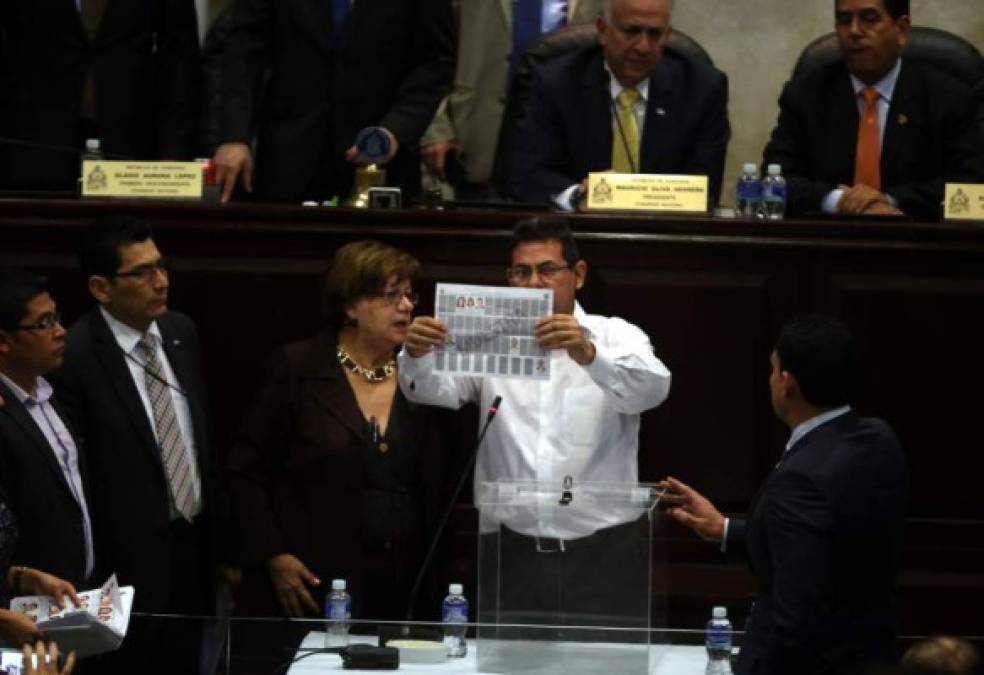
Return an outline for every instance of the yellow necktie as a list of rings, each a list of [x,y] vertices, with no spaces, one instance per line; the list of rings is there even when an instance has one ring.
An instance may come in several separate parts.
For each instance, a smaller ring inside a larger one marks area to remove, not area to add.
[[[640,135],[635,110],[635,106],[640,94],[636,90],[626,88],[621,91],[616,100],[616,120],[613,130],[612,157],[612,170],[619,173],[637,173],[639,169],[639,157]]]
[[[867,87],[863,92],[866,105],[859,122],[859,127],[856,151],[855,174],[854,185],[862,184],[877,190],[881,191],[880,166],[880,144],[879,121],[877,111],[878,93],[873,87]]]

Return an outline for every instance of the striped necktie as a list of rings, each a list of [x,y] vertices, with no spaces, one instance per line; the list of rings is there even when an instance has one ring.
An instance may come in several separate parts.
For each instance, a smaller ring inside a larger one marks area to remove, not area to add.
[[[159,361],[154,337],[149,333],[145,333],[137,345],[144,356],[145,370],[145,383],[153,414],[162,460],[175,508],[186,521],[191,522],[200,509],[195,496],[194,486],[198,479],[186,453],[186,448],[178,422],[171,394]]]

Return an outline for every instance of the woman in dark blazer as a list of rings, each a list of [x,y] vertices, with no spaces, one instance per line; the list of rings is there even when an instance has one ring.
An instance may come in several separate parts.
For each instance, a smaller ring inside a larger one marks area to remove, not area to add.
[[[411,588],[438,515],[443,472],[442,424],[434,419],[440,413],[408,403],[397,387],[395,352],[404,341],[416,299],[411,286],[420,264],[410,255],[379,242],[361,241],[340,248],[326,277],[324,299],[327,328],[316,336],[278,348],[268,361],[265,382],[229,456],[229,481],[242,529],[244,563],[265,566],[275,596],[286,613],[293,616],[320,614],[333,577],[347,579],[354,619],[399,619],[405,616]],[[428,599],[432,607],[421,606],[423,616],[437,614],[439,600]]]

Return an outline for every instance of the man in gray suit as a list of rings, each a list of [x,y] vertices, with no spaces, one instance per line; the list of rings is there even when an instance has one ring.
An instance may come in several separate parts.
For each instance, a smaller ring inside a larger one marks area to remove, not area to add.
[[[603,0],[462,0],[456,10],[458,25],[458,52],[454,88],[442,102],[421,143],[424,163],[432,174],[445,181],[449,153],[455,152],[464,170],[464,185],[459,186],[459,197],[482,198],[488,196],[488,185],[492,171],[508,86],[515,68],[526,49],[543,33],[570,24],[593,22],[601,13]]]

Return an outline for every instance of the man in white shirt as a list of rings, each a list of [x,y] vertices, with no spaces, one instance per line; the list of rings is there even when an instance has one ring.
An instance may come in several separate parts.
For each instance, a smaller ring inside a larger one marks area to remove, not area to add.
[[[402,392],[412,401],[455,409],[471,401],[488,408],[496,396],[502,396],[502,410],[489,429],[477,456],[475,483],[500,480],[561,482],[568,475],[575,482],[638,483],[638,437],[641,413],[661,404],[670,387],[670,372],[655,355],[648,337],[637,327],[621,319],[586,314],[574,297],[586,280],[587,264],[578,254],[576,243],[565,221],[541,218],[522,221],[514,229],[511,264],[506,273],[510,285],[554,290],[554,314],[539,320],[534,331],[539,345],[551,350],[551,379],[539,382],[493,377],[454,377],[434,372],[433,349],[447,338],[447,326],[432,317],[415,317],[403,351],[399,354],[399,378]],[[505,521],[504,531],[517,542],[515,557],[532,552],[526,569],[517,569],[515,574],[530,574],[527,584],[513,582],[512,587],[524,587],[530,596],[556,597],[555,585],[564,583],[555,566],[565,564],[576,568],[577,559],[601,569],[618,567],[619,556],[631,558],[640,552],[630,532],[635,531],[634,516],[612,511],[557,518],[529,510]],[[606,598],[613,603],[612,616],[640,600],[618,592],[614,579],[598,580],[605,589],[585,589],[585,607],[604,615]],[[532,612],[546,606],[528,597]]]

